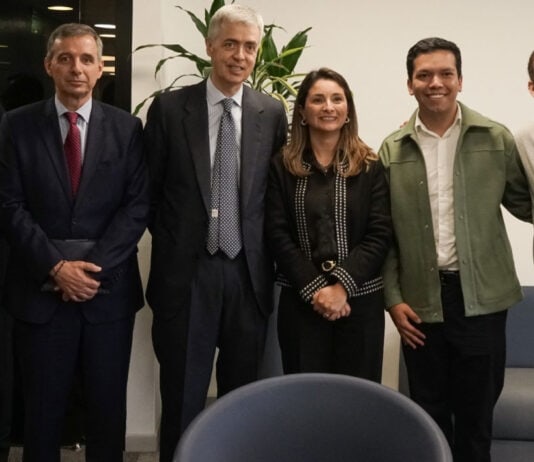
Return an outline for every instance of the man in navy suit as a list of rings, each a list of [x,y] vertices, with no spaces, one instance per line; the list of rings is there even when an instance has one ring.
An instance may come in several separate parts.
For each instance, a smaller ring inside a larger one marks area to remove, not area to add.
[[[135,247],[146,226],[149,206],[147,178],[142,149],[142,129],[140,121],[124,111],[92,100],[93,88],[102,74],[102,41],[93,29],[81,24],[64,24],[50,35],[44,64],[55,85],[55,98],[9,111],[0,124],[0,177],[1,225],[10,245],[9,269],[5,282],[6,305],[15,319],[14,334],[24,389],[25,415],[24,462],[59,462],[62,425],[69,393],[76,370],[80,371],[83,385],[85,412],[86,460],[98,462],[122,462],[126,419],[126,386],[135,313],[144,303]],[[68,150],[63,144],[73,131],[79,133],[78,149]],[[75,171],[66,157],[72,151],[77,151],[82,168]],[[67,113],[74,118],[70,125]]]
[[[272,309],[273,265],[266,252],[263,236],[264,201],[269,161],[286,141],[287,119],[282,105],[274,99],[243,85],[253,69],[263,30],[263,21],[255,11],[241,5],[233,4],[221,7],[211,19],[205,47],[212,63],[211,76],[204,82],[156,97],[149,111],[145,130],[151,186],[151,217],[149,226],[152,236],[152,255],[147,298],[154,313],[153,343],[160,366],[160,382],[162,401],[160,456],[162,462],[170,462],[180,435],[191,421],[204,408],[216,347],[220,350],[216,364],[218,396],[258,378],[258,367],[264,348],[267,318]],[[230,236],[236,255],[208,242],[210,223],[221,216],[214,200],[212,185],[216,183],[214,171],[218,133],[225,99],[231,99],[231,114],[235,129],[239,216],[237,227]]]

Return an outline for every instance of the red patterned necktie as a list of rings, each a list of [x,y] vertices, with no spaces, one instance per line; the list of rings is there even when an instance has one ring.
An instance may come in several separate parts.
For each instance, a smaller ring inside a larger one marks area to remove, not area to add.
[[[73,195],[76,195],[80,181],[81,173],[81,144],[80,131],[77,125],[78,114],[74,112],[66,112],[65,115],[69,122],[69,130],[66,137],[64,145],[64,149],[68,166],[71,185]]]

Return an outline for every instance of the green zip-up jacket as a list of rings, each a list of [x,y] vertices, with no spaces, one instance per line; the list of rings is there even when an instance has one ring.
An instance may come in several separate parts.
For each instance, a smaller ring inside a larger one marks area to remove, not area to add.
[[[466,316],[473,316],[501,311],[521,300],[522,292],[516,273],[511,249],[501,211],[501,204],[515,216],[523,221],[532,221],[532,209],[527,180],[511,133],[503,126],[460,104],[462,113],[460,134],[454,163],[453,184],[455,237]],[[396,243],[390,251],[383,270],[387,308],[404,301],[426,322],[442,322],[441,290],[424,158],[416,140],[415,124],[416,116],[415,112],[408,123],[385,139],[380,149],[380,155],[389,179],[392,216]]]

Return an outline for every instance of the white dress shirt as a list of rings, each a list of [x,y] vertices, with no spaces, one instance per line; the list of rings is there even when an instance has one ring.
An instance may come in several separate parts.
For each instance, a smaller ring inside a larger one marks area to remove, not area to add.
[[[438,259],[438,268],[444,270],[459,270],[455,241],[453,182],[453,171],[456,152],[461,129],[461,111],[458,106],[455,121],[441,137],[426,127],[417,115],[415,128],[418,140],[424,158],[427,175],[427,180],[435,242]]]
[[[211,168],[213,168],[215,157],[216,146],[220,122],[224,109],[221,101],[227,97],[215,87],[210,78],[208,78],[206,83],[209,126],[210,152],[210,156]],[[236,138],[238,153],[240,153],[241,141],[242,100],[243,94],[243,86],[241,86],[238,92],[231,97],[235,103],[232,109],[232,116],[235,124]],[[238,157],[238,168],[240,168],[240,154]]]
[[[75,111],[78,115],[77,123],[76,124],[80,131],[81,149],[81,156],[82,166],[84,161],[88,127],[92,106],[92,99],[89,99],[89,101]],[[64,143],[70,127],[67,118],[63,116],[65,113],[70,111],[59,101],[56,94],[55,100],[55,104],[59,119],[59,124],[63,143]]]

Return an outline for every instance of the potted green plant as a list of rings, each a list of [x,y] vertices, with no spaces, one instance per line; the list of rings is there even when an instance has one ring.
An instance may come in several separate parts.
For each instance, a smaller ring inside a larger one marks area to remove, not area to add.
[[[294,72],[296,65],[306,45],[310,27],[296,33],[279,51],[273,37],[273,31],[283,27],[273,24],[264,26],[264,32],[253,71],[247,82],[251,87],[259,91],[270,95],[280,100],[289,112],[303,75]],[[138,104],[133,112],[137,115],[140,110],[147,102],[160,93],[172,90],[180,87],[180,80],[185,76],[203,79],[208,76],[212,65],[209,60],[189,51],[179,44],[146,44],[136,48],[134,52],[151,47],[162,47],[175,53],[160,60],[157,64],[155,70],[155,78],[166,62],[179,58],[183,58],[193,63],[197,72],[186,74],[181,74],[175,77],[168,86],[154,92]],[[176,7],[188,14],[197,29],[202,35],[205,41],[210,19],[218,9],[225,5],[225,0],[212,0],[209,10],[205,9],[203,20],[190,11],[178,5]]]

